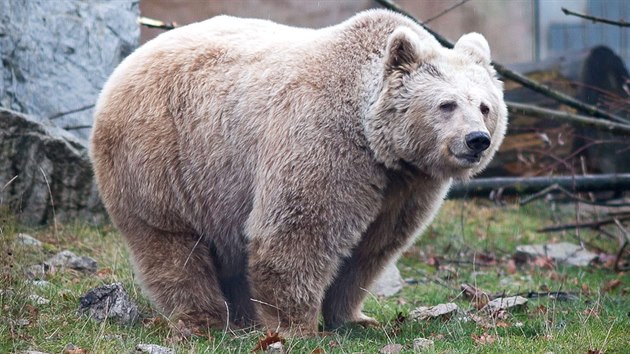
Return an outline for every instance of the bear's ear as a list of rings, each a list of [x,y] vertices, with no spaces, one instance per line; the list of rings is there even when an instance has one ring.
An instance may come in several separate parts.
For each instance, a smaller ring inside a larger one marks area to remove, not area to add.
[[[471,57],[476,63],[480,64],[489,65],[491,61],[491,54],[489,46],[487,41],[484,36],[478,33],[473,32],[464,35],[458,40],[454,47],[454,50],[465,54]]]
[[[410,29],[406,27],[399,27],[391,33],[388,39],[386,50],[386,67],[387,71],[397,69],[407,71],[413,70],[414,64],[419,63],[423,55],[420,49],[420,39],[418,35]]]

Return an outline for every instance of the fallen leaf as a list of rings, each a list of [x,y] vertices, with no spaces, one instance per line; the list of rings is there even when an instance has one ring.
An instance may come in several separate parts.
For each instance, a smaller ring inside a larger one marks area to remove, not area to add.
[[[335,348],[339,346],[339,343],[337,341],[333,340],[331,340],[328,344],[330,348]]]
[[[496,337],[490,334],[484,332],[483,334],[479,335],[477,335],[473,333],[471,336],[476,345],[486,345],[494,343],[496,341]]]
[[[311,353],[312,354],[325,354],[325,351],[320,347],[318,347],[314,349]]]
[[[517,272],[517,268],[516,263],[514,259],[510,259],[507,263],[506,268],[506,273],[512,275],[516,273]]]
[[[609,292],[615,289],[620,285],[621,285],[621,280],[619,279],[614,279],[609,281],[600,289],[604,292]]]
[[[534,313],[539,314],[546,315],[548,311],[547,307],[543,305],[540,305],[534,309]]]
[[[259,338],[258,343],[252,350],[252,352],[255,352],[259,350],[266,351],[269,346],[274,343],[281,342],[279,343],[284,343],[285,339],[279,336],[279,333],[270,331],[267,331],[267,333],[265,337],[263,337]]]
[[[463,292],[466,297],[471,299],[473,306],[478,310],[486,306],[489,301],[489,295],[484,291],[480,289],[465,283],[460,286]]]
[[[98,270],[96,274],[99,278],[103,278],[112,275],[113,273],[112,269],[108,268],[103,268],[99,270]]]
[[[536,267],[544,269],[553,269],[554,267],[554,261],[552,258],[544,256],[537,256],[532,262],[532,264]]]
[[[582,284],[581,287],[581,291],[583,295],[589,296],[591,293],[588,284]]]
[[[599,318],[599,312],[597,308],[591,308],[589,309],[585,309],[582,313],[587,316],[592,316],[598,318]]]
[[[394,323],[401,324],[405,322],[406,320],[406,316],[403,315],[402,312],[400,312],[396,315],[398,316],[393,320]]]

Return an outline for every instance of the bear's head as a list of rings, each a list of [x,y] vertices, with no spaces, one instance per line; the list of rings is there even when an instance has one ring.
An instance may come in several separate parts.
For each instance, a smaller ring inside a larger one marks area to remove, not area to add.
[[[383,75],[380,90],[366,117],[364,124],[367,138],[376,158],[390,168],[399,168],[404,164],[410,164],[423,172],[436,178],[448,178],[467,179],[479,172],[489,163],[503,140],[507,123],[507,109],[503,99],[503,88],[491,63],[489,46],[484,37],[476,33],[467,34],[461,37],[452,49],[443,48],[431,37],[421,39],[418,33],[407,27],[399,27],[389,36],[384,56],[380,64]]]

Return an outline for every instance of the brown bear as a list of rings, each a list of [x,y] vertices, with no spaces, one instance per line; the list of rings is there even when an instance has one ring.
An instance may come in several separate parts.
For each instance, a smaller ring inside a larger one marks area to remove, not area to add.
[[[396,259],[433,218],[454,179],[465,180],[486,167],[502,141],[506,128],[507,112],[500,83],[492,67],[488,42],[476,32],[462,36],[453,49],[446,49],[418,25],[397,13],[370,9],[338,25],[317,30],[288,27],[267,21],[221,16],[166,32],[139,48],[118,67],[104,87],[96,107],[91,152],[100,193],[112,219],[128,244],[139,281],[146,293],[165,314],[198,326],[224,327],[229,323],[255,323],[288,335],[316,333],[321,312],[326,329],[351,322],[368,325],[377,323],[360,310],[367,290],[386,264]]]

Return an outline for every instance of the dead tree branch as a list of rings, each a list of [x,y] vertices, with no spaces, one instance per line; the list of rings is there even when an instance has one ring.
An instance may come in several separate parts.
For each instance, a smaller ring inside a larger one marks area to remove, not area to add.
[[[520,113],[530,116],[566,122],[594,128],[599,130],[603,130],[615,133],[630,135],[630,124],[625,124],[613,122],[607,120],[592,118],[588,116],[580,115],[558,110],[554,110],[516,102],[506,102],[511,113]]]
[[[422,22],[425,24],[427,24],[445,15],[460,6],[471,0],[462,0],[457,3],[449,7],[432,17]]]
[[[616,21],[605,18],[584,14],[572,11],[562,7],[561,9],[565,15],[570,16],[575,16],[584,19],[589,20],[596,24],[596,22],[623,27],[630,27],[630,23],[623,20]]]
[[[594,191],[621,191],[630,190],[630,174],[602,174],[600,175],[567,176],[531,177],[500,177],[475,179],[466,183],[455,184],[451,189],[448,195],[449,198],[460,198],[468,196],[488,196],[493,190],[501,190],[501,195],[531,194],[555,184],[573,192]]]
[[[63,112],[57,113],[47,118],[51,120],[57,119],[66,115],[67,115],[84,111],[95,107],[95,104],[91,104],[79,108]]]
[[[492,63],[494,67],[504,78],[509,79],[520,84],[525,87],[551,98],[559,102],[595,117],[604,118],[622,123],[626,123],[630,124],[630,120],[618,116],[592,105],[587,104],[561,92],[552,89],[547,86],[529,78],[522,74],[513,71],[494,61]],[[391,0],[373,0],[387,9],[403,14],[420,25],[432,35],[443,45],[448,48],[453,48],[453,43],[428,27]]]

